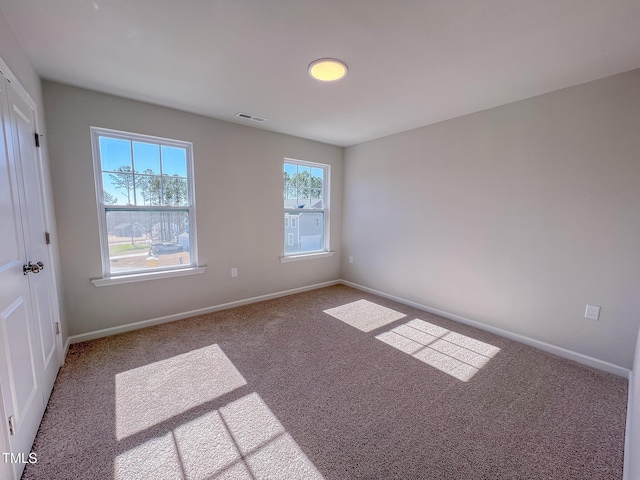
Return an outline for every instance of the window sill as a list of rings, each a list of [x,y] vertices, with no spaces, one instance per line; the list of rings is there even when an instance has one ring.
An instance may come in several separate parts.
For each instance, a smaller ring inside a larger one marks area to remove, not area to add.
[[[191,275],[204,273],[207,267],[192,267],[188,268],[155,272],[134,273],[134,274],[100,278],[91,280],[94,286],[98,287],[121,284],[130,283],[167,278]]]
[[[293,255],[287,256],[283,256],[279,257],[281,263],[285,263],[290,262],[304,260],[309,260],[318,258],[331,257],[335,254],[335,251],[329,251],[325,252],[320,252],[314,253]]]

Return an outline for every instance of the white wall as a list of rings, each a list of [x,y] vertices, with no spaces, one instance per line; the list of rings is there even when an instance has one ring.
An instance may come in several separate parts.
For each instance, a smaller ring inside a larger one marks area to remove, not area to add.
[[[48,151],[48,138],[45,123],[44,107],[41,86],[41,81],[4,16],[0,12],[0,57],[10,69],[22,86],[29,94],[37,106],[37,120],[39,133],[43,135],[39,152],[42,163],[44,178],[43,178],[46,207],[47,225],[52,240],[51,251],[53,262],[52,268],[56,279],[58,294],[58,304],[60,316],[61,332],[64,344],[68,335],[67,325],[63,308],[59,256],[58,252],[57,233],[52,192]]]
[[[278,257],[283,254],[284,235],[282,192],[282,166],[284,157],[331,164],[331,249],[339,252],[341,239],[342,178],[343,150],[338,147],[203,117],[179,111],[44,81],[44,90],[57,218],[60,235],[64,293],[71,335],[75,335],[276,292],[340,278],[340,256],[280,264]],[[96,287],[89,281],[102,276],[96,200],[91,149],[90,125],[193,142],[199,263],[208,267],[205,274],[119,285]],[[239,277],[231,278],[230,269],[237,266]]]
[[[630,369],[640,316],[640,72],[637,70],[347,148],[345,154],[343,229],[343,279],[622,366]],[[583,318],[587,302],[602,306],[600,322]],[[353,265],[345,262],[348,255],[355,257]]]

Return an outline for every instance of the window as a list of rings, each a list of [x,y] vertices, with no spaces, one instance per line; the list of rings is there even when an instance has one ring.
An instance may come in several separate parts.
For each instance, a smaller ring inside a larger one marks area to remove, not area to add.
[[[285,228],[289,228],[290,224],[289,220],[289,216],[286,215],[285,218]]]
[[[91,127],[97,198],[98,202],[104,277],[112,277],[125,274],[181,269],[197,266],[196,249],[192,143]]]
[[[296,236],[285,232],[285,257],[311,253],[328,252],[329,248],[328,240],[329,222],[329,165],[308,162],[289,159],[284,159],[284,206],[285,224],[290,218],[290,227],[299,229]]]

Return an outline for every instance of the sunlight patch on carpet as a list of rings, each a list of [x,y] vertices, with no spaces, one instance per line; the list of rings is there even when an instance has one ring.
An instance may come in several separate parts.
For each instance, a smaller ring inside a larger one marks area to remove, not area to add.
[[[181,425],[166,435],[151,440],[118,456],[115,463],[115,480],[125,480],[133,478],[174,479],[204,480],[214,478],[252,479],[261,478],[288,480],[294,478],[320,480],[322,476],[258,394],[254,392]]]
[[[171,432],[163,436],[153,438],[130,450],[116,457],[114,463],[114,480],[146,479],[163,480],[183,479],[180,460]]]
[[[395,321],[406,317],[406,315],[396,311],[369,301],[362,299],[357,301],[326,310],[324,312],[362,331],[367,332],[374,330]]]
[[[468,381],[499,352],[499,348],[464,335],[446,329],[419,319],[414,319],[389,331],[378,334],[376,338],[421,361],[462,381]]]
[[[190,409],[217,398],[245,385],[246,381],[218,345],[215,344],[117,374],[115,380],[116,438],[120,440],[167,420]]]

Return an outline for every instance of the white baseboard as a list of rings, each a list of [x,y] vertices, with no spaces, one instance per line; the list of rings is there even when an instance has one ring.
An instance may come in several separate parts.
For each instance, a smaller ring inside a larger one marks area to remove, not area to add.
[[[65,347],[65,358],[70,344],[86,341],[179,320],[195,316],[245,305],[334,285],[341,284],[385,298],[467,325],[522,343],[552,354],[629,379],[631,374],[629,369],[538,340],[495,327],[470,319],[434,308],[345,280],[336,280],[249,298],[194,310],[132,323],[71,336],[67,340]]]
[[[493,334],[528,345],[543,351],[610,373],[629,379],[631,371],[629,369],[551,344],[505,330],[457,315],[421,304],[345,280],[339,282],[350,287],[376,295],[445,318],[486,331]]]
[[[68,353],[71,342],[71,337],[68,337],[66,342],[64,346],[63,353],[63,359],[62,364],[64,364]]]
[[[634,399],[633,395],[634,385],[634,376],[630,374],[628,385],[628,397],[626,421],[625,436],[624,452],[623,475],[623,480],[632,480],[630,476],[631,449],[632,433],[631,429],[632,423],[632,413],[634,409]],[[635,365],[634,368],[638,368]]]
[[[205,314],[263,301],[330,286],[341,283],[340,279],[316,284],[259,296],[249,298],[213,306],[146,320],[108,328],[86,333],[70,336],[67,342],[66,350],[70,344],[72,344],[104,337],[139,329]]]

